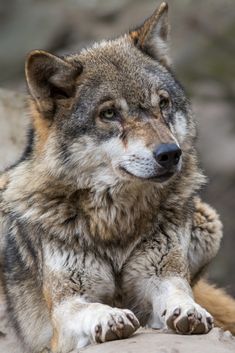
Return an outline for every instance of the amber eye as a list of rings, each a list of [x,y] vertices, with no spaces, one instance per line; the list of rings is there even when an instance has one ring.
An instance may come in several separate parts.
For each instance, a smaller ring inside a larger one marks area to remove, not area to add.
[[[169,97],[165,96],[160,96],[160,98],[159,105],[161,110],[165,110],[169,108],[170,102]]]
[[[113,108],[109,108],[104,110],[100,113],[100,117],[107,120],[111,120],[116,118],[117,116],[117,111]]]

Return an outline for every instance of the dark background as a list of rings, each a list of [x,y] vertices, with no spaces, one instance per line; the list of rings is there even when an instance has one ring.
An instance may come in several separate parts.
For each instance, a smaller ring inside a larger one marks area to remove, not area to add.
[[[198,121],[200,138],[198,144],[204,169],[209,178],[209,182],[203,193],[203,198],[213,205],[221,215],[224,226],[224,237],[220,252],[210,267],[209,277],[218,284],[226,287],[231,294],[235,295],[235,140],[234,98],[235,86],[235,0],[173,0],[169,2],[172,44],[172,53],[175,71],[192,100],[194,111]],[[104,38],[111,38],[130,29],[141,23],[155,8],[160,2],[149,0],[18,0],[0,0],[0,87],[20,92],[25,92],[24,77],[24,62],[26,53],[33,49],[44,49],[60,54],[77,51],[97,40]],[[4,129],[3,118],[0,115],[0,129]]]

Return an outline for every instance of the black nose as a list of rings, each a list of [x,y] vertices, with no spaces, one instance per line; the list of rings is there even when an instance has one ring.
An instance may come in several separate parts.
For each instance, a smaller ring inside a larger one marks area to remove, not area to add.
[[[182,153],[181,149],[175,144],[162,144],[158,146],[154,152],[154,156],[158,164],[167,169],[169,169],[177,165],[180,159],[180,157]]]

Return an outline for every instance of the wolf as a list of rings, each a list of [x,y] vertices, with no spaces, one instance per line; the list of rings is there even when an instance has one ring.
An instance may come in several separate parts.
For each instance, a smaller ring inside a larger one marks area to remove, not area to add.
[[[26,78],[30,95],[29,104],[31,119],[27,147],[21,159],[1,175],[0,209],[1,257],[4,287],[10,319],[26,352],[37,353],[47,349],[55,353],[77,352],[89,343],[98,343],[128,337],[136,331],[140,325],[156,328],[167,328],[181,334],[201,334],[209,332],[213,326],[212,313],[220,326],[235,330],[235,312],[233,299],[204,282],[197,282],[206,267],[218,251],[222,234],[222,225],[216,212],[199,198],[199,191],[206,180],[199,166],[196,148],[196,124],[187,98],[182,87],[173,74],[168,49],[169,28],[167,3],[162,3],[142,25],[117,39],[102,41],[78,53],[60,57],[41,50],[31,51],[26,60]],[[196,294],[197,302],[194,300],[193,287]],[[199,302],[205,302],[205,309]]]

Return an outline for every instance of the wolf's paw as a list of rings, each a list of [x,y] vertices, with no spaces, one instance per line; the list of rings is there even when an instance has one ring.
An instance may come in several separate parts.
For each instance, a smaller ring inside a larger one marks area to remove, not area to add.
[[[123,310],[115,308],[106,308],[94,315],[94,322],[92,326],[92,332],[93,340],[98,343],[117,339],[126,338],[130,336],[138,329],[140,325],[138,320],[135,316],[130,310],[124,309]]]
[[[80,349],[93,342],[100,343],[107,341],[114,340],[122,338],[126,338],[133,334],[139,327],[139,322],[135,316],[130,310],[114,308],[100,303],[83,303],[79,300],[74,299],[73,301],[66,302],[60,305],[54,312],[53,320],[54,324],[54,333],[51,342],[51,349],[53,353],[76,353],[80,352]]]
[[[173,330],[177,333],[184,334],[203,334],[207,333],[212,329],[213,325],[213,319],[211,315],[204,309],[195,303],[196,304],[191,304],[179,306],[172,310],[167,316],[166,321],[168,327]]]

